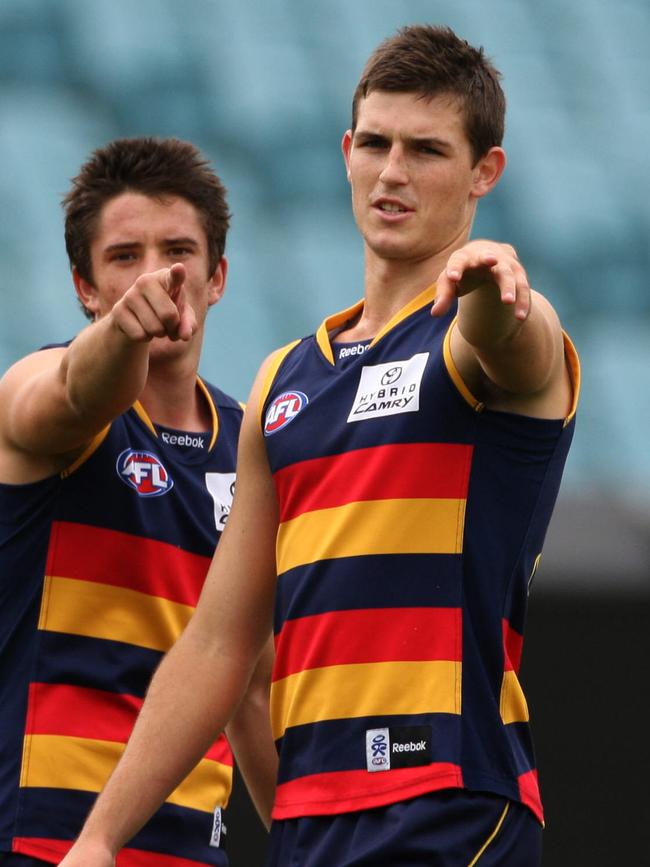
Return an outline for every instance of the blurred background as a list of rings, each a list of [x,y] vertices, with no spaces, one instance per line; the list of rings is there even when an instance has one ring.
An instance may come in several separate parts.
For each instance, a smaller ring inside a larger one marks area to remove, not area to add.
[[[227,295],[210,316],[201,372],[229,392],[245,400],[255,371],[269,350],[313,330],[326,315],[348,305],[362,295],[362,248],[352,220],[339,143],[349,121],[352,92],[369,51],[402,24],[446,23],[471,42],[482,45],[501,71],[508,100],[507,171],[498,188],[480,206],[474,234],[514,243],[534,285],[551,298],[582,355],[583,385],[576,436],[532,599],[523,675],[532,709],[547,816],[545,867],[641,863],[650,843],[650,806],[645,786],[650,764],[644,721],[650,649],[650,286],[650,157],[650,4],[645,0],[491,0],[182,0],[0,0],[0,369],[44,343],[70,338],[86,323],[77,307],[64,249],[61,198],[88,152],[114,138],[141,134],[189,138],[206,153],[228,188],[233,220],[227,248],[230,267]],[[233,867],[260,864],[263,838],[240,788],[230,813]]]

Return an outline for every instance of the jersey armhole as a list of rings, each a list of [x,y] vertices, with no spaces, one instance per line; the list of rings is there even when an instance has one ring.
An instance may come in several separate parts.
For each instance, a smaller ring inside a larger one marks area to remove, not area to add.
[[[451,351],[451,334],[457,322],[457,316],[452,321],[445,336],[443,344],[443,356],[445,365],[448,373],[456,389],[473,410],[480,413],[486,406],[474,396],[465,383],[460,374],[453,359]]]
[[[87,447],[71,465],[60,472],[60,477],[63,479],[67,478],[84,464],[100,446],[110,431],[111,424],[108,424],[100,433],[96,435]]]
[[[567,333],[563,331],[563,336],[565,356],[566,363],[572,387],[572,399],[569,413],[563,422],[565,426],[569,424],[575,416],[580,393],[581,383],[581,370],[579,357],[576,348]]]
[[[578,353],[568,334],[563,330],[562,332],[565,356],[565,360],[571,381],[572,391],[572,399],[568,415],[564,418],[564,426],[568,425],[575,416],[581,387],[581,371]],[[454,318],[444,338],[443,349],[444,363],[452,381],[463,398],[475,411],[481,412],[486,406],[476,398],[468,388],[462,378],[456,366],[451,353],[451,333],[457,322],[457,318]]]
[[[284,360],[294,347],[298,345],[301,341],[297,339],[277,350],[271,359],[268,366],[261,391],[258,404],[258,417],[261,423],[263,418],[264,406],[280,366]]]

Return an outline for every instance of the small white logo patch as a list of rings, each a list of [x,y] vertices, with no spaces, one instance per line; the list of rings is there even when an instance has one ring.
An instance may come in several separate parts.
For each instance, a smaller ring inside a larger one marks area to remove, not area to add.
[[[213,818],[213,823],[211,836],[209,844],[212,847],[218,848],[220,846],[222,830],[222,818],[221,807],[217,806],[214,811]]]
[[[215,522],[217,530],[221,532],[224,530],[226,521],[231,509],[235,483],[236,473],[219,473],[207,472],[205,476],[206,485],[208,490],[212,496],[214,503]]]
[[[361,373],[358,389],[347,420],[348,423],[373,418],[418,411],[420,387],[425,367],[430,353],[418,353],[410,359],[363,367]]]
[[[366,747],[367,769],[370,772],[390,770],[390,740],[388,728],[366,730]]]

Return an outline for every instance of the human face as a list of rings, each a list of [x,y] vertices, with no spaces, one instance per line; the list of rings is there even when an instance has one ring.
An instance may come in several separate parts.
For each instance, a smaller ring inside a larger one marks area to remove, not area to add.
[[[345,133],[342,146],[352,192],[353,213],[368,250],[381,259],[418,262],[448,253],[468,240],[477,200],[494,186],[504,166],[503,150],[495,148],[473,165],[471,148],[464,129],[461,109],[455,98],[445,94],[428,99],[418,94],[374,91],[360,101],[356,130]]]
[[[125,192],[109,200],[102,209],[95,235],[90,245],[92,285],[77,276],[75,282],[83,303],[98,319],[106,315],[140,276],[180,262],[184,264],[187,276],[183,288],[185,299],[194,309],[200,333],[208,308],[220,298],[225,287],[226,261],[222,259],[214,274],[210,275],[207,238],[198,211],[191,203],[180,197],[154,198],[140,193]],[[154,345],[166,344],[168,351],[182,352],[183,341],[172,342],[165,338],[155,338]]]

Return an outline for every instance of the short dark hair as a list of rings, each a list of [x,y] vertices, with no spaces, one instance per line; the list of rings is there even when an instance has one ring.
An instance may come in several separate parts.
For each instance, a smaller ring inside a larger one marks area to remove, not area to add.
[[[70,263],[84,280],[93,283],[90,250],[102,210],[107,202],[125,192],[135,192],[161,199],[172,196],[182,197],[197,209],[207,237],[210,274],[214,273],[224,253],[230,215],[226,199],[226,189],[199,150],[191,143],[172,138],[141,137],[115,140],[94,151],[73,180],[71,188],[62,201],[65,213],[65,242]],[[84,309],[85,314],[92,319],[92,315]]]
[[[455,34],[450,28],[430,25],[414,25],[400,28],[395,35],[383,41],[371,55],[364,69],[354,94],[352,106],[352,130],[356,129],[359,102],[373,91],[406,92],[419,93],[424,99],[446,93],[458,99],[464,116],[465,129],[475,162],[492,147],[501,145],[504,133],[505,113],[505,97],[500,84],[501,75],[486,57],[482,48],[475,48]]]

